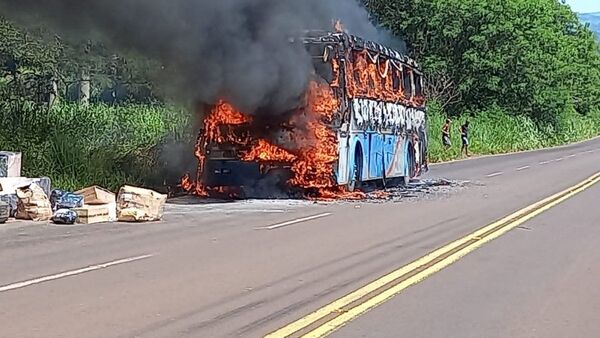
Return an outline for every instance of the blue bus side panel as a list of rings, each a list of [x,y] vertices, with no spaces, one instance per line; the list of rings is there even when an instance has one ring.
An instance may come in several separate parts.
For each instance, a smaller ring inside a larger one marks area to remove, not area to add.
[[[350,145],[348,149],[348,161],[345,169],[348,173],[348,178],[353,169],[355,161],[355,156],[357,147],[361,148],[363,156],[361,180],[366,181],[383,178],[383,173],[384,163],[381,159],[385,159],[386,178],[394,178],[406,176],[408,171],[408,148],[409,144],[405,136],[395,135],[386,135],[370,133],[353,133],[350,138]],[[346,184],[347,182],[338,182],[341,184]],[[345,170],[341,166],[339,170]]]
[[[368,179],[369,164],[368,160],[369,160],[368,152],[370,148],[370,139],[368,133],[362,133],[356,136],[358,141],[357,145],[360,145],[362,150],[362,164],[361,181],[367,181]]]
[[[404,176],[404,163],[405,159],[404,142],[404,137],[397,135],[386,135],[386,152],[387,156],[386,167],[386,178],[395,178]]]
[[[352,133],[350,137],[349,147],[348,152],[348,162],[346,170],[348,171],[348,178],[350,179],[352,172],[354,169],[355,161],[356,149],[360,149],[362,156],[362,171],[360,175],[361,180],[364,181],[368,180],[368,155],[369,139],[367,134],[361,133]],[[344,182],[340,184],[344,184],[348,182]]]
[[[403,152],[404,154],[402,158],[403,168],[403,172],[402,176],[409,176],[409,155],[408,157],[410,143],[406,138],[405,141],[402,146]]]
[[[384,135],[372,133],[373,134],[369,134],[370,140],[370,146],[368,155],[369,157],[369,164],[368,179],[377,179],[383,177],[384,169]]]

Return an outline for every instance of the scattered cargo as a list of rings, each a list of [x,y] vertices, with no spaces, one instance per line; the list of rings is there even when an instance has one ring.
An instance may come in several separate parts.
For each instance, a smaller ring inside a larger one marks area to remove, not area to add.
[[[80,195],[70,192],[66,192],[62,190],[56,189],[51,192],[50,200],[52,208],[55,211],[61,209],[71,209],[81,207],[84,205],[84,198]]]
[[[21,153],[15,152],[0,151],[0,177],[21,177],[21,167],[22,157]]]
[[[56,224],[63,224],[70,225],[75,223],[77,219],[77,213],[74,211],[70,209],[58,209],[54,214],[52,218],[52,221]]]
[[[116,195],[112,192],[98,186],[91,186],[75,192],[75,194],[82,196],[84,200],[84,205],[104,205],[108,208],[109,212],[109,221],[112,222],[117,221],[116,202]]]
[[[9,215],[9,217],[15,217],[17,209],[17,203],[18,199],[16,195],[16,192],[11,194],[4,194],[0,190],[0,200],[8,205]]]
[[[8,203],[1,201],[0,202],[0,224],[1,224],[5,223],[8,219],[10,215],[10,207]]]
[[[84,205],[98,205],[116,203],[116,195],[113,193],[101,187],[97,186],[91,186],[75,192],[75,194],[82,196],[84,200]]]
[[[46,221],[51,219],[52,215],[52,209],[48,197],[42,188],[37,183],[33,183],[27,186],[16,189],[17,201],[17,209],[16,218],[21,219],[37,221]]]
[[[151,190],[129,186],[125,186],[120,189],[117,200],[117,215],[119,221],[128,222],[136,222],[157,221],[162,219],[164,206],[167,200],[167,196]]]
[[[87,205],[80,208],[72,209],[77,215],[77,223],[84,224],[92,224],[110,222],[110,212],[108,203],[103,205]]]

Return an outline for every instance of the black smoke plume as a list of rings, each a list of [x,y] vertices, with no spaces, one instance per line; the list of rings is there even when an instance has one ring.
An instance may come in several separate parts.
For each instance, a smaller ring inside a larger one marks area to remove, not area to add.
[[[271,112],[291,109],[305,89],[312,66],[308,56],[301,46],[289,44],[289,38],[306,29],[332,30],[332,20],[340,19],[349,32],[373,40],[380,40],[381,35],[371,22],[368,13],[357,0],[90,0],[0,0],[0,16],[25,22],[49,22],[62,31],[80,38],[100,38],[107,44],[139,53],[160,61],[171,72],[172,84],[189,99],[210,104],[223,97],[245,112],[252,112],[261,107],[270,107]]]

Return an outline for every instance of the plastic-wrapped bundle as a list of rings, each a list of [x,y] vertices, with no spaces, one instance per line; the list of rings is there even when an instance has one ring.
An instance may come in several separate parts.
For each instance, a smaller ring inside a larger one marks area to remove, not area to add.
[[[5,223],[8,219],[10,212],[10,208],[9,204],[2,201],[0,201],[0,224]]]
[[[51,204],[54,211],[61,209],[69,209],[78,208],[83,206],[83,196],[81,196],[71,192],[67,192],[57,189],[52,191],[50,198]]]
[[[75,211],[68,209],[58,209],[54,214],[52,218],[52,221],[57,224],[74,224],[77,219],[77,214]]]
[[[18,198],[17,198],[16,194],[7,194],[3,195],[0,195],[0,201],[4,202],[8,205],[9,217],[15,217],[17,209],[17,202]]]

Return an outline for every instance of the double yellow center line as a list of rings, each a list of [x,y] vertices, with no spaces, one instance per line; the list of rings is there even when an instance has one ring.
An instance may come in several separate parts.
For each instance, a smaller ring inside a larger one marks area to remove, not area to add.
[[[438,249],[397,270],[390,273],[294,322],[266,336],[266,338],[295,337],[306,337],[313,338],[326,336],[361,315],[387,301],[410,286],[420,282],[426,278],[452,264],[464,256],[485,244],[499,237],[529,220],[589,188],[600,181],[600,172],[578,184],[505,217],[470,234]]]

